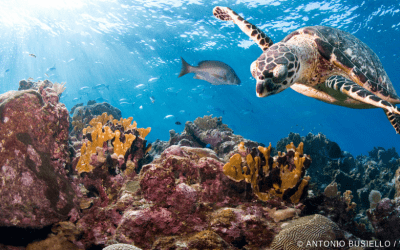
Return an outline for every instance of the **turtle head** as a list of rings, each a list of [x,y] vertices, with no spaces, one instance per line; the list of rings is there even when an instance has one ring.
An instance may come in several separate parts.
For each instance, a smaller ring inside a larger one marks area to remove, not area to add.
[[[297,58],[290,50],[290,49],[283,44],[275,44],[266,51],[255,61],[251,65],[251,72],[253,77],[257,80],[256,87],[256,93],[258,97],[264,97],[278,93],[291,86],[295,81],[297,77],[296,70],[297,65],[299,65]]]

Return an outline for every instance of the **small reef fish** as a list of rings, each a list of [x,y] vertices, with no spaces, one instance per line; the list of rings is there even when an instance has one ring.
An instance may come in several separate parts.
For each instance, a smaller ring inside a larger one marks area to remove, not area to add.
[[[54,63],[53,67],[47,69],[47,73],[48,71],[52,71],[56,70],[55,64]]]
[[[155,98],[152,96],[150,96],[150,99],[153,104],[155,102]]]
[[[6,73],[10,71],[10,69],[6,69],[5,72]]]
[[[181,122],[177,121],[174,123],[177,125],[181,125]]]
[[[31,81],[35,79],[31,77],[30,76],[27,80],[27,81]]]
[[[163,118],[165,119],[170,119],[174,117],[173,115],[168,115]]]
[[[29,56],[36,58],[36,55],[34,54],[29,54]]]
[[[81,88],[78,90],[78,93],[81,95],[87,95],[90,90],[91,89],[87,86],[85,86]]]
[[[194,79],[204,80],[214,85],[240,85],[241,81],[233,69],[228,65],[220,61],[211,61],[211,60],[199,62],[198,66],[192,66],[189,64],[181,57],[182,63],[182,68],[180,73],[178,77],[182,76],[189,73],[195,73]]]
[[[99,97],[94,100],[98,103],[108,102],[108,100],[103,98],[104,97]]]
[[[46,73],[44,74],[48,77],[50,76]]]
[[[100,84],[95,85],[97,86],[92,87],[92,89],[97,90],[102,90],[106,89],[109,90],[109,85],[106,85],[102,83]]]
[[[135,103],[130,103],[125,101],[123,102],[118,103],[121,104],[119,105],[123,107],[134,106]]]
[[[139,84],[135,86],[135,88],[140,89],[144,88],[146,86],[143,84]]]
[[[160,77],[151,77],[148,81],[149,83],[154,82],[162,78]]]

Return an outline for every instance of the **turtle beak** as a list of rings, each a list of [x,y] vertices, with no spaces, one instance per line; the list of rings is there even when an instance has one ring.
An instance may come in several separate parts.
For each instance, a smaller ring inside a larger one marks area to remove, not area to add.
[[[272,83],[273,82],[269,79],[265,80],[261,80],[257,81],[256,86],[256,93],[257,97],[264,97],[268,95],[269,93],[268,89],[270,89]]]
[[[256,93],[257,97],[263,97],[262,95],[264,88],[264,82],[262,81],[258,81],[256,84]]]
[[[256,93],[257,97],[264,97],[278,93],[282,91],[283,89],[280,88],[280,85],[274,84],[272,80],[272,79],[269,78],[265,80],[261,80],[257,81],[256,86]]]

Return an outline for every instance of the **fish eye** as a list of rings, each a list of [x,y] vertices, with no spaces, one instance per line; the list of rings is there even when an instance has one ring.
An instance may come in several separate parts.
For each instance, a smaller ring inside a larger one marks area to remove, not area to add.
[[[273,71],[273,82],[278,83],[284,81],[286,79],[288,72],[288,70],[287,65],[280,64],[276,66]]]

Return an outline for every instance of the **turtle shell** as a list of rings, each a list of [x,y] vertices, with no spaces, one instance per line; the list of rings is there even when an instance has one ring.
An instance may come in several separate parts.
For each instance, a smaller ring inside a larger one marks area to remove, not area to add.
[[[295,31],[284,38],[283,42],[286,42],[294,36],[301,34],[307,34],[315,36],[315,42],[322,57],[329,61],[341,66],[345,72],[348,72],[350,80],[356,78],[356,83],[375,94],[382,97],[400,100],[396,92],[377,55],[367,45],[350,33],[330,27],[322,26],[310,26]]]

